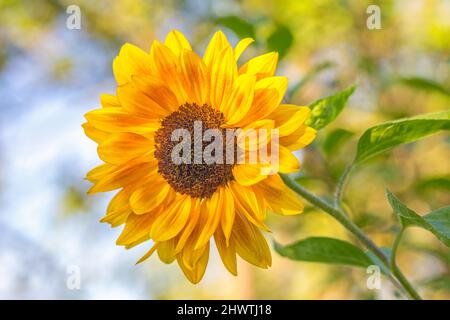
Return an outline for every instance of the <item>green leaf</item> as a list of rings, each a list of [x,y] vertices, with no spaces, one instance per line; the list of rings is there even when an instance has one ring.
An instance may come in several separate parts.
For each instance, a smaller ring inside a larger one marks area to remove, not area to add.
[[[441,130],[450,130],[450,110],[442,112],[427,114],[411,118],[407,118],[388,122],[372,127],[365,131],[359,140],[357,150],[357,154],[355,160],[356,163],[361,162],[392,148],[398,145],[415,141],[419,139],[437,132]]]
[[[255,30],[254,26],[250,23],[240,18],[241,17],[231,15],[231,16],[218,17],[215,22],[229,29],[235,33],[239,38],[244,38],[249,37],[254,39],[255,37]]]
[[[269,37],[267,40],[267,47],[269,51],[278,51],[280,59],[284,57],[294,42],[294,38],[292,33],[288,27],[281,25],[279,25]]]
[[[276,251],[281,255],[293,260],[325,263],[334,264],[341,264],[362,267],[368,267],[374,263],[369,258],[362,250],[350,243],[342,240],[324,237],[310,237],[286,246],[282,246],[275,242],[274,246]]]
[[[386,190],[388,200],[396,215],[398,217],[403,228],[410,226],[416,226],[427,230],[434,234],[438,239],[448,246],[450,246],[450,206],[438,209],[422,217],[405,205],[388,190]]]
[[[442,241],[448,246],[450,246],[450,205],[433,211],[423,217],[425,221],[427,221],[440,236]]]
[[[337,118],[345,106],[350,96],[352,95],[356,88],[354,85],[334,95],[326,97],[318,100],[314,102],[309,106],[311,110],[311,117],[308,119],[307,124],[312,127],[318,130],[324,127]]]
[[[416,89],[439,92],[446,95],[450,95],[450,90],[449,90],[445,88],[440,84],[439,83],[429,79],[418,77],[403,77],[398,79],[397,79],[396,83],[397,82],[407,85]]]
[[[425,179],[418,182],[415,185],[416,188],[421,191],[431,190],[435,190],[450,191],[450,177],[444,177],[434,177]]]
[[[391,206],[399,220],[403,228],[405,228],[411,225],[421,226],[426,224],[422,217],[410,209],[397,198],[387,189],[386,190],[387,197]],[[426,227],[429,228],[429,226]]]
[[[350,131],[341,128],[337,128],[329,133],[326,137],[323,143],[323,149],[326,155],[328,155],[333,154],[335,150],[339,149],[339,147],[355,134],[354,133]]]

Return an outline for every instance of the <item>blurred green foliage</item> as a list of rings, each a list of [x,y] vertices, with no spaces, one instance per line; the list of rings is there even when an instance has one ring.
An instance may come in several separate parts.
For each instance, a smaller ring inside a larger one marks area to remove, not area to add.
[[[277,51],[279,54],[279,58],[282,59],[288,52],[294,41],[294,37],[289,27],[281,25],[277,25],[274,31],[270,35],[267,40],[267,46],[268,50],[273,51]]]
[[[236,16],[223,16],[225,17],[220,17],[216,19],[216,22],[221,25],[231,30],[240,38],[245,38],[249,37],[254,39],[255,37],[255,27],[251,23],[244,20]]]
[[[76,64],[77,50],[51,50],[66,45],[57,39],[64,33],[81,32],[91,42],[108,51],[111,57],[118,53],[121,43],[130,42],[148,50],[153,39],[161,39],[169,29],[176,27],[186,33],[194,48],[201,52],[216,28],[223,28],[233,41],[243,37],[255,37],[256,43],[245,52],[242,60],[270,50],[278,51],[280,55],[278,74],[288,76],[290,81],[288,103],[307,105],[358,82],[358,88],[347,104],[319,134],[315,142],[302,153],[302,169],[296,181],[315,192],[328,197],[332,193],[344,168],[356,156],[358,139],[367,129],[382,123],[420,114],[448,111],[450,104],[450,9],[446,0],[386,1],[352,0],[283,1],[269,0],[210,1],[176,0],[161,1],[129,0],[108,1],[68,0],[35,1],[29,0],[0,0],[0,72],[4,71],[9,62],[21,55],[54,65],[41,78],[48,77],[59,83],[71,76],[74,69],[84,67]],[[354,169],[344,200],[350,215],[380,246],[391,247],[396,231],[397,223],[384,193],[386,186],[420,215],[449,204],[450,136],[444,133],[384,152]],[[195,288],[175,277],[175,270],[165,269],[155,276],[156,263],[150,266],[148,275],[155,283],[154,296],[169,298],[313,298],[319,299],[379,297],[385,293],[366,291],[364,270],[350,270],[339,267],[289,261],[274,254],[273,270],[263,271],[241,264],[237,280],[214,268],[207,280]],[[448,250],[431,235],[411,232],[403,241],[404,249],[398,253],[398,262],[407,275],[421,269],[414,280],[419,283],[426,298],[450,298],[449,275]],[[312,236],[335,237],[349,242],[348,236],[334,220],[308,205],[303,216],[280,218],[270,214],[268,222],[280,242],[289,243]],[[61,195],[62,211],[69,213],[88,212],[93,209],[87,203],[82,192],[69,184]],[[66,7],[72,4],[80,5],[82,15],[82,31],[65,30]],[[382,30],[366,29],[366,9],[369,4],[379,4],[382,15]],[[113,61],[103,61],[109,69]]]

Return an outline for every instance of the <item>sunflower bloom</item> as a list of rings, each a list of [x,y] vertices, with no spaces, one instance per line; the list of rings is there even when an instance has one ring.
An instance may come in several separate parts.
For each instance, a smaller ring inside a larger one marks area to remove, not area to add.
[[[277,130],[278,172],[289,173],[299,171],[299,162],[292,152],[309,144],[315,138],[315,130],[305,125],[310,108],[281,103],[288,84],[286,77],[275,76],[278,55],[274,52],[258,56],[238,67],[237,60],[253,39],[243,39],[233,48],[221,31],[216,32],[202,57],[196,54],[183,34],[175,30],[169,33],[163,43],[155,41],[148,53],[130,44],[125,44],[112,64],[117,84],[116,95],[101,94],[101,108],[87,113],[83,127],[87,136],[98,143],[98,156],[104,163],[89,172],[86,178],[94,184],[88,194],[118,190],[108,206],[106,216],[101,219],[114,227],[125,224],[116,244],[130,248],[151,239],[151,249],[137,262],[142,262],[156,252],[163,263],[171,263],[176,260],[186,277],[193,283],[198,283],[204,275],[208,261],[212,237],[225,267],[233,274],[237,276],[236,255],[256,266],[263,268],[271,267],[271,252],[261,231],[270,231],[264,222],[268,210],[285,216],[303,212],[303,206],[296,194],[284,185],[278,174],[274,174],[267,162],[243,163],[175,163],[171,156],[177,142],[172,139],[174,130],[181,129],[192,134],[196,122],[201,121],[204,130],[215,129],[224,134],[226,128]],[[274,141],[267,139],[265,144],[259,144],[255,149],[275,145]],[[201,143],[201,153],[205,146]]]

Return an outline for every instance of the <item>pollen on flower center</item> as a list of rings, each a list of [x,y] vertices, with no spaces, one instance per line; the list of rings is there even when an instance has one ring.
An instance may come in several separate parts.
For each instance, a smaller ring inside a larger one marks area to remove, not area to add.
[[[155,134],[155,141],[156,145],[155,156],[158,161],[158,166],[159,172],[172,187],[176,191],[182,194],[188,194],[193,197],[207,198],[211,197],[218,187],[225,185],[233,179],[232,170],[234,164],[218,163],[207,164],[203,163],[198,164],[193,162],[177,164],[172,161],[172,150],[179,143],[172,140],[172,133],[178,129],[184,129],[188,131],[190,136],[194,137],[194,126],[196,122],[201,121],[202,136],[205,131],[209,129],[218,129],[222,134],[223,141],[225,141],[225,130],[221,128],[225,121],[224,115],[207,104],[200,106],[195,103],[186,103],[162,120],[161,127]],[[195,139],[191,138],[191,158],[195,158]],[[208,143],[201,140],[202,152]],[[226,144],[223,142],[223,154],[225,154]]]

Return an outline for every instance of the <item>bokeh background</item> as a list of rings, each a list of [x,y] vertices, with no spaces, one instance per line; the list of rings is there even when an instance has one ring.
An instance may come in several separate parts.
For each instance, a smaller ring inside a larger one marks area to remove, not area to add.
[[[290,261],[274,254],[273,266],[268,272],[241,262],[237,279],[226,272],[216,252],[212,253],[204,280],[196,287],[189,283],[176,265],[165,266],[155,257],[140,266],[133,265],[151,244],[144,244],[130,251],[114,245],[120,230],[98,222],[112,194],[85,196],[90,184],[84,178],[86,172],[100,162],[96,155],[96,145],[84,136],[81,126],[84,112],[99,107],[99,93],[115,93],[115,83],[111,68],[112,61],[123,43],[130,42],[148,50],[153,39],[163,39],[168,31],[176,27],[186,34],[200,54],[216,29],[222,28],[234,45],[241,37],[252,36],[257,40],[245,54],[245,59],[270,50],[280,51],[279,74],[289,76],[291,89],[286,100],[303,106],[357,82],[358,87],[348,106],[335,122],[320,133],[314,144],[302,153],[303,167],[299,182],[323,196],[330,195],[343,168],[352,158],[357,139],[366,128],[382,121],[429,112],[447,110],[450,104],[450,0],[420,0],[376,1],[354,0],[278,1],[270,0],[214,1],[177,0],[157,1],[131,0],[103,1],[74,0],[64,1],[0,0],[0,298],[116,299],[196,298],[315,299],[386,299],[399,297],[385,278],[381,290],[370,291],[366,287],[366,272],[362,269]],[[391,246],[397,223],[385,198],[384,189],[388,187],[413,209],[422,214],[450,203],[450,137],[440,134],[380,155],[354,171],[345,200],[353,219],[381,246]],[[450,298],[449,251],[426,231],[410,228],[407,232],[399,252],[399,265],[427,299]],[[308,206],[303,215],[283,218],[270,215],[268,223],[274,232],[267,237],[285,243],[313,235],[329,236],[349,240],[348,235],[333,219]],[[382,14],[382,30],[369,30],[366,26],[368,4],[379,4]],[[81,30],[71,30],[66,27],[67,7],[74,4],[81,8]],[[81,271],[81,290],[69,290],[65,284],[74,265]]]

